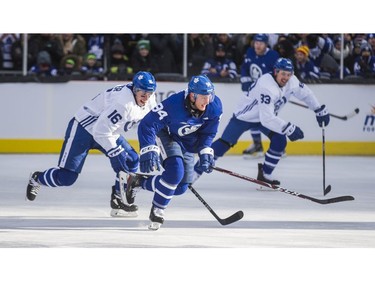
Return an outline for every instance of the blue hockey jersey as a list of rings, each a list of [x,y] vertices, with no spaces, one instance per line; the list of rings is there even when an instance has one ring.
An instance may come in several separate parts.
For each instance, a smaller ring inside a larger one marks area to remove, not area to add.
[[[267,72],[272,72],[274,64],[279,57],[279,53],[268,48],[267,49],[263,56],[258,56],[255,52],[254,48],[250,47],[247,51],[244,61],[241,66],[241,80],[240,78],[241,83],[242,91],[248,91],[250,85],[264,74],[269,73]]]
[[[220,119],[222,114],[222,104],[220,99],[216,95],[213,101],[208,104],[204,113],[199,117],[194,117],[189,110],[185,103],[188,93],[186,89],[169,97],[160,103],[145,116],[140,123],[138,129],[138,136],[141,149],[150,145],[156,145],[156,137],[159,131],[166,128],[172,139],[180,144],[183,150],[192,153],[197,153],[205,147],[210,147],[217,133]]]

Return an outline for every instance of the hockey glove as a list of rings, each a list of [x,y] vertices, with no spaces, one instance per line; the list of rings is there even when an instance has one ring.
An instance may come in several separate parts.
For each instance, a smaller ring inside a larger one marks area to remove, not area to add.
[[[199,161],[196,166],[195,168],[199,174],[204,173],[202,172],[210,173],[213,171],[212,166],[214,166],[214,152],[212,148],[207,147],[207,148],[202,149],[199,153]]]
[[[241,90],[246,94],[247,94],[252,82],[252,81],[251,77],[247,76],[244,76],[240,78],[241,86]]]
[[[330,116],[327,110],[325,105],[322,105],[322,106],[314,111],[316,114],[316,118],[318,123],[321,128],[324,122],[325,127],[326,126],[328,125],[330,120]]]
[[[128,171],[128,167],[126,163],[126,162],[128,155],[128,154],[121,145],[118,146],[112,149],[107,152],[107,155],[110,159],[111,165],[115,173],[119,173],[121,171]]]
[[[299,139],[303,139],[304,138],[304,134],[302,130],[297,126],[294,125],[289,122],[283,130],[282,133],[288,136],[288,137],[291,141],[295,141]]]
[[[136,151],[131,147],[130,149],[126,149],[127,154],[128,154],[126,158],[126,164],[128,168],[128,171],[132,173],[136,173],[138,169],[139,161],[139,157]]]
[[[152,172],[156,170],[160,171],[160,165],[161,167],[160,160],[160,151],[159,147],[158,147],[154,145],[150,145],[150,146],[145,147],[140,150],[140,171],[144,173],[148,173]]]

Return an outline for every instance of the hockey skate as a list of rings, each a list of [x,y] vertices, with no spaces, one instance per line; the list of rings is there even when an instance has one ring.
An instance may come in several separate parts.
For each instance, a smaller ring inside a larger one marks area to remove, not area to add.
[[[248,148],[243,151],[243,155],[244,159],[255,159],[260,158],[264,156],[263,147],[261,142],[255,142],[248,147]]]
[[[138,211],[138,207],[137,205],[133,205],[129,206],[123,203],[120,195],[116,193],[115,188],[115,186],[112,186],[112,191],[110,205],[112,209],[110,215],[113,217],[136,217],[138,216],[137,209]]]
[[[35,200],[36,197],[39,191],[41,186],[40,184],[37,180],[38,176],[41,172],[33,172],[30,174],[29,181],[27,187],[26,196],[26,200],[31,201]]]
[[[280,181],[272,179],[271,177],[264,174],[263,171],[263,165],[260,163],[258,163],[258,171],[257,180],[259,180],[267,183],[273,185],[280,185]],[[268,190],[266,191],[275,191],[275,190],[262,186],[258,186],[260,187],[256,189],[262,191]]]
[[[150,215],[149,217],[150,221],[150,225],[147,227],[151,230],[157,230],[160,228],[164,221],[164,209],[162,209],[158,208],[153,205],[151,209]]]
[[[136,194],[141,188],[141,183],[142,179],[146,179],[148,177],[138,174],[128,174],[127,177],[127,186],[125,196],[126,202],[127,200],[126,204],[130,206],[134,204]]]

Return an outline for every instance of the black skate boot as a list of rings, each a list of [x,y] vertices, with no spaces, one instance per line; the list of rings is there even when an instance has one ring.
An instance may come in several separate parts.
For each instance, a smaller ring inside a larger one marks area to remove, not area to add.
[[[114,217],[136,217],[138,216],[137,209],[138,211],[138,207],[137,205],[133,205],[129,206],[123,203],[121,199],[121,196],[117,194],[115,190],[115,186],[112,186],[112,191],[110,204],[112,209],[111,212],[111,216]]]
[[[27,184],[26,200],[32,201],[35,200],[41,185],[40,184],[37,180],[38,176],[41,172],[32,172],[30,175],[28,185]]]
[[[259,180],[268,183],[272,185],[280,185],[280,181],[276,180],[273,179],[264,175],[263,170],[263,165],[260,163],[258,163],[258,173],[257,180]],[[260,188],[262,190],[263,190],[261,186]]]
[[[150,225],[147,227],[151,230],[158,230],[164,222],[164,209],[161,209],[153,205],[152,206],[149,218],[150,220]]]
[[[142,181],[143,179],[147,179],[147,176],[145,176],[137,174],[128,174],[127,182],[126,195],[126,204],[130,205],[134,204],[136,194],[141,188]]]
[[[248,148],[243,151],[243,155],[245,159],[252,159],[259,158],[264,156],[262,143],[260,142],[254,142],[253,144],[248,147]]]

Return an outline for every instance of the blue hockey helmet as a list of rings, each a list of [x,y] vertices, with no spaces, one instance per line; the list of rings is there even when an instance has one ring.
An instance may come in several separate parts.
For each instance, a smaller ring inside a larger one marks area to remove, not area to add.
[[[274,66],[274,70],[282,70],[292,72],[294,71],[294,67],[292,61],[290,59],[284,58],[279,58],[276,62]]]
[[[206,75],[199,75],[197,76],[193,76],[190,81],[188,85],[188,93],[194,93],[195,95],[199,94],[204,95],[209,95],[210,97],[210,102],[214,100],[215,95],[214,86],[210,80]]]
[[[268,38],[267,34],[256,34],[253,39],[254,41],[258,41],[263,42],[267,44],[268,44]]]
[[[150,72],[140,71],[136,73],[133,78],[133,88],[135,93],[137,89],[139,89],[148,92],[155,92],[156,88],[156,82],[154,77]]]

